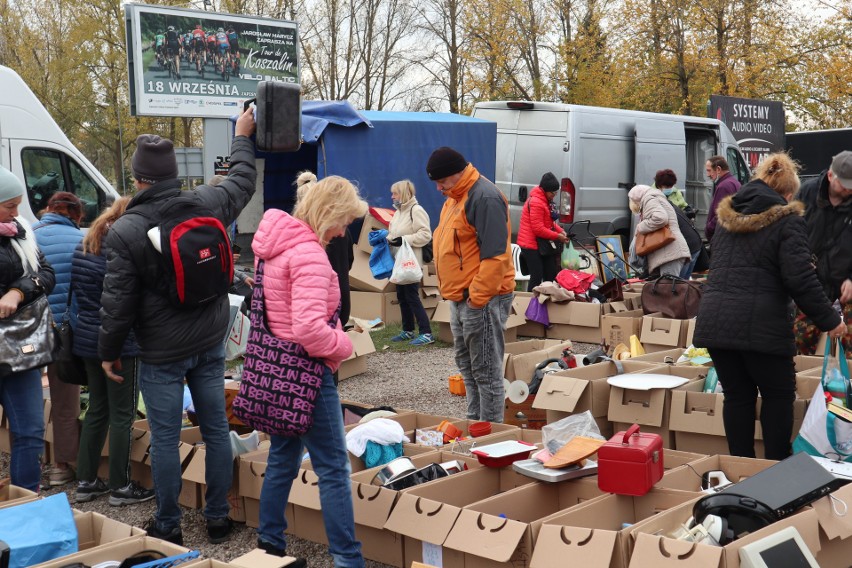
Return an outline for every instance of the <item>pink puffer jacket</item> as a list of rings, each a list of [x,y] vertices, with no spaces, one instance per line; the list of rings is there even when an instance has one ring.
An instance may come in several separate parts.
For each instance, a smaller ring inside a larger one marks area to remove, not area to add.
[[[268,324],[276,336],[302,344],[310,355],[324,360],[333,371],[352,353],[353,347],[339,323],[334,329],[326,324],[341,302],[337,276],[333,270],[316,234],[307,224],[280,210],[270,209],[265,212],[251,245],[257,260],[264,259],[264,292]]]

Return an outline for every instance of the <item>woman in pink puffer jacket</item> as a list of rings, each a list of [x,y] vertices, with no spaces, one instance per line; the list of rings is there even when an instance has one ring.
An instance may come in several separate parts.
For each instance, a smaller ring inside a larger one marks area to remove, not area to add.
[[[271,554],[284,556],[286,547],[284,534],[287,524],[285,512],[292,483],[299,471],[303,448],[307,448],[314,470],[319,478],[320,498],[326,532],[335,567],[360,568],[364,566],[359,542],[355,539],[350,480],[350,466],[346,448],[341,407],[332,374],[352,352],[352,345],[339,323],[333,328],[328,323],[341,303],[337,276],[330,264],[324,248],[331,239],[342,234],[351,221],[366,214],[367,206],[351,183],[344,178],[333,176],[322,180],[301,195],[291,215],[276,209],[266,211],[251,244],[257,260],[264,260],[264,296],[269,329],[275,336],[301,344],[310,356],[324,360],[326,367],[320,391],[316,399],[311,429],[301,437],[272,436],[267,468],[261,494],[259,517],[258,547]],[[289,567],[307,566],[304,559],[299,559]]]

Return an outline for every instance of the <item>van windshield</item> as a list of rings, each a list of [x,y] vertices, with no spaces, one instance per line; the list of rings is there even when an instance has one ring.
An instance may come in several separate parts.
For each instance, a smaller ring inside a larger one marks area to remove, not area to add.
[[[22,149],[21,157],[30,207],[36,217],[40,217],[51,196],[60,191],[68,191],[78,196],[84,203],[85,214],[80,227],[88,227],[106,205],[106,201],[99,188],[78,163],[68,156],[60,152],[43,148],[29,148]]]

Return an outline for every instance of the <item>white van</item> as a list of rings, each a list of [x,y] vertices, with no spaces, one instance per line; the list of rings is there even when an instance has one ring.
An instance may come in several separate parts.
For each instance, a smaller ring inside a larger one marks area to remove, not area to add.
[[[34,223],[36,214],[46,207],[48,199],[57,191],[70,191],[83,200],[86,211],[82,226],[86,227],[119,195],[110,183],[68,139],[32,91],[15,71],[5,66],[0,66],[0,165],[9,169],[23,181],[27,190],[27,197],[21,204],[19,214]]]
[[[712,182],[705,174],[705,161],[715,155],[725,156],[735,177],[744,183],[751,174],[733,135],[724,123],[715,119],[556,103],[500,101],[476,103],[471,116],[497,122],[496,185],[509,197],[514,236],[517,232],[522,207],[531,189],[537,186],[544,172],[551,171],[561,180],[561,190],[556,199],[562,224],[590,220],[590,231],[597,235],[619,235],[625,238],[630,234],[631,216],[626,193],[636,184],[652,184],[656,170],[670,168],[677,174],[677,183],[688,203],[697,210],[696,227],[703,230],[711,198]]]

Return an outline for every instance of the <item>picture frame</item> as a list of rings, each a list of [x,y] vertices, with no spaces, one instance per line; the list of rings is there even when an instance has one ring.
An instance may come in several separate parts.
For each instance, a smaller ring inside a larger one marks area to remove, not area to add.
[[[621,237],[617,235],[605,235],[597,237],[597,242],[596,244],[601,266],[601,279],[605,283],[613,279],[617,279],[626,280],[628,276],[626,263],[624,259],[624,254]]]

